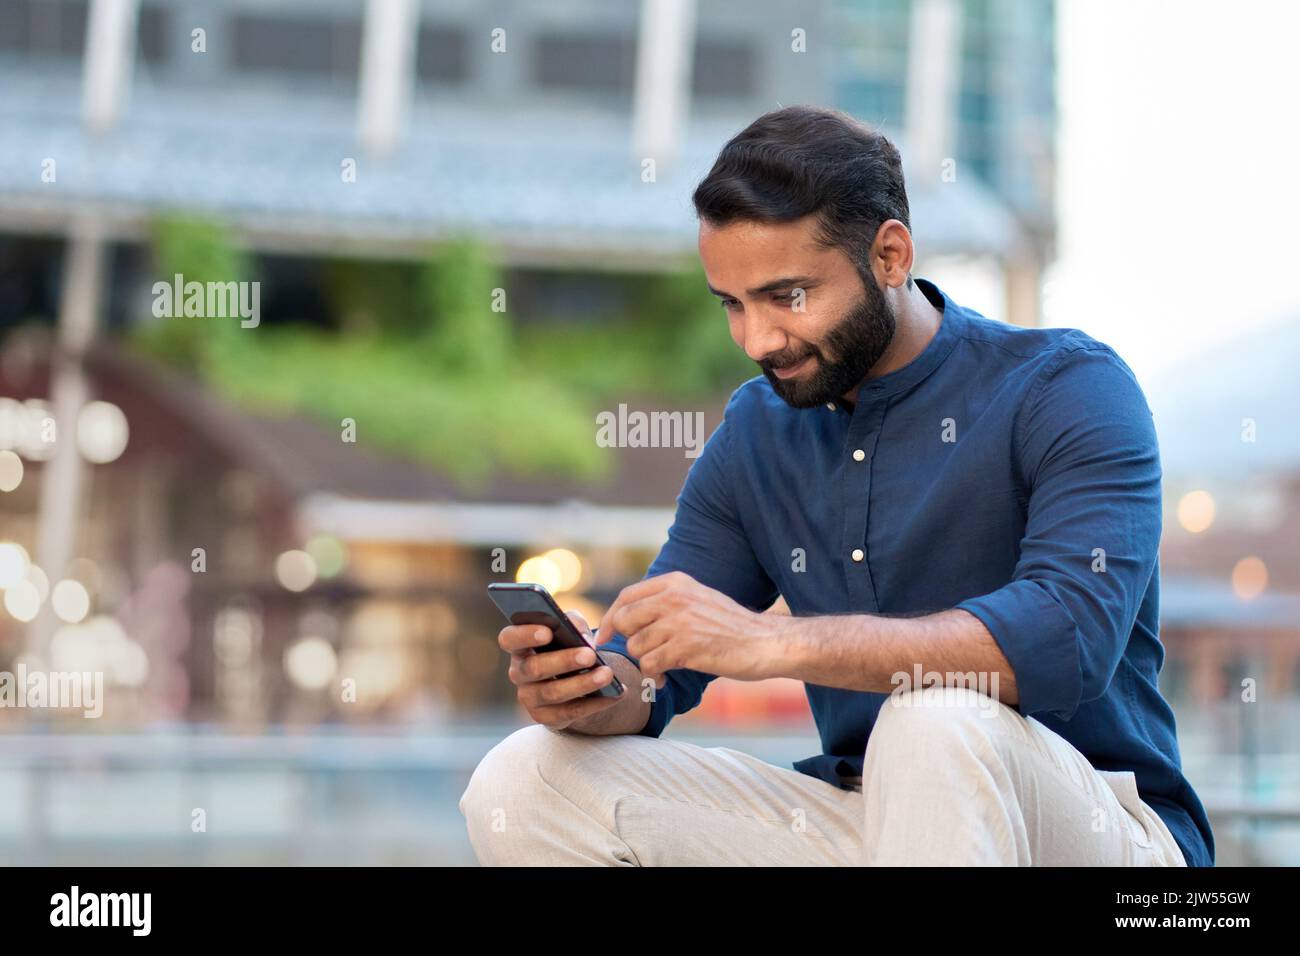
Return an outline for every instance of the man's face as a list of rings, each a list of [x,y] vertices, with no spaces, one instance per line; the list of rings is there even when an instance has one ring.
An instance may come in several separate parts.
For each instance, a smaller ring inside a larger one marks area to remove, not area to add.
[[[719,227],[700,223],[699,251],[711,290],[719,296],[728,315],[732,338],[759,366],[777,394],[791,406],[805,408],[851,396],[892,340],[896,325],[894,312],[874,279],[866,285],[845,252],[815,242],[815,216],[786,224],[739,222]]]

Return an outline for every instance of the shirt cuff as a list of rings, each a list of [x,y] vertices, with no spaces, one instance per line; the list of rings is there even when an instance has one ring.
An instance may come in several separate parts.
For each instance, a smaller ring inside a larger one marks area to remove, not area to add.
[[[1068,721],[1080,705],[1083,686],[1077,628],[1067,611],[1035,581],[1023,578],[988,594],[960,602],[955,607],[973,615],[985,625],[1004,654],[1015,676],[1018,698],[1017,708],[1024,717],[1046,711]]]

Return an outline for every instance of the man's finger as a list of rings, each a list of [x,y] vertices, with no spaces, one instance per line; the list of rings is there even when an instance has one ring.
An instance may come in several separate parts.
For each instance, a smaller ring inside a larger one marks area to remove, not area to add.
[[[642,668],[641,673],[643,678],[649,678],[653,680],[657,689],[662,689],[666,683],[666,673],[662,672],[657,672],[647,664],[647,668]]]
[[[614,636],[615,632],[612,622],[613,615],[623,606],[623,594],[622,591],[602,616],[593,640],[598,646],[607,642]]]
[[[616,620],[611,620],[611,626],[629,638],[629,651],[634,637],[640,637],[645,630],[652,628],[669,613],[668,595],[662,592],[624,606],[618,614]],[[635,651],[634,655],[639,657],[644,651]],[[650,646],[654,646],[660,642],[656,642]]]
[[[531,709],[544,706],[560,704],[572,700],[578,700],[610,683],[614,676],[612,669],[607,666],[595,667],[587,673],[565,678],[527,683],[519,686],[518,695],[521,702]]]
[[[520,680],[515,683],[530,683],[583,669],[600,665],[595,651],[588,648],[576,648],[534,654],[517,660],[516,672]]]
[[[531,650],[544,645],[553,639],[553,634],[549,628],[539,625],[509,625],[501,630],[499,637],[499,645],[503,651],[522,656]]]
[[[531,707],[530,714],[537,723],[545,724],[570,722],[604,710],[617,703],[621,698],[603,697],[582,698],[555,705],[539,705]]]
[[[612,619],[614,615],[628,605],[662,592],[672,585],[677,578],[671,573],[645,579],[624,588],[602,618],[595,640],[597,644],[602,644],[611,639],[616,631]]]

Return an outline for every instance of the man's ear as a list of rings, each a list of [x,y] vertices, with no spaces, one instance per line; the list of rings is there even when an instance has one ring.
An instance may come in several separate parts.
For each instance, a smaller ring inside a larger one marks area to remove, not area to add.
[[[872,256],[874,265],[878,265],[882,276],[882,286],[887,287],[911,286],[912,279],[910,271],[914,261],[914,249],[909,229],[898,219],[890,219],[881,224],[873,244]]]

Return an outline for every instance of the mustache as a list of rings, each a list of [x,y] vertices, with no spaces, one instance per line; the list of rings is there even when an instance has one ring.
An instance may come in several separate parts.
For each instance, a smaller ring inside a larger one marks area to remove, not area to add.
[[[815,347],[811,347],[801,353],[785,352],[777,353],[762,359],[757,362],[760,368],[766,372],[793,367],[801,363],[810,357],[821,358],[819,351]]]

